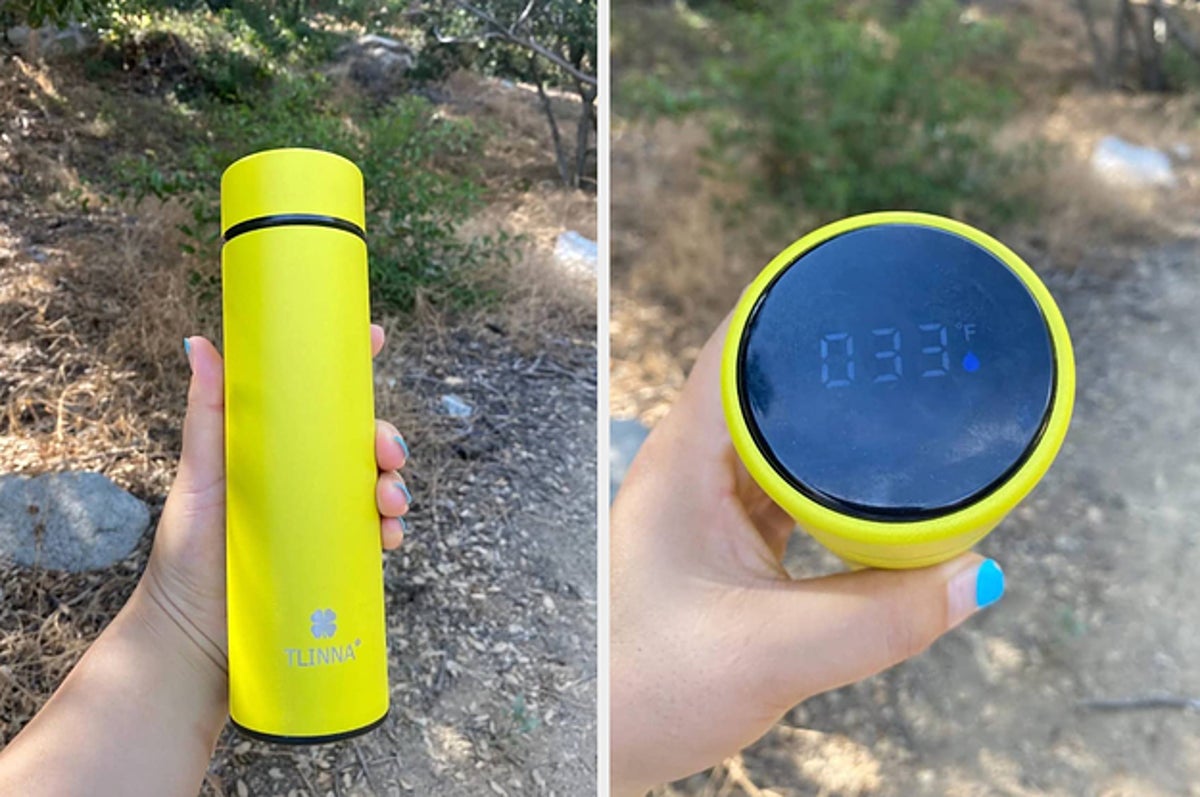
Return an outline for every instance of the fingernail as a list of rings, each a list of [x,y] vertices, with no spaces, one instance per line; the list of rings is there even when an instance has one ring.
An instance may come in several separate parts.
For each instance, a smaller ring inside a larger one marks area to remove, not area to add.
[[[184,336],[183,340],[183,344],[185,351],[185,356],[190,359],[190,342],[188,338]]]
[[[408,524],[406,519],[402,516],[396,518],[399,522],[401,527],[402,533],[407,534],[408,530]]]
[[[406,498],[406,503],[411,504],[412,502],[412,496],[409,490],[404,482],[400,481],[396,481],[395,486],[403,492]]]
[[[396,443],[402,448],[406,461],[409,456],[409,449],[407,444],[401,435],[397,434],[393,438]]]
[[[952,627],[960,623],[976,611],[994,604],[1002,597],[1005,587],[1005,581],[1003,571],[995,560],[987,559],[952,576],[948,586],[948,625]]]
[[[1003,571],[995,560],[987,559],[982,563],[978,569],[976,581],[976,603],[978,608],[985,608],[997,602],[1003,595],[1005,588],[1005,579]]]

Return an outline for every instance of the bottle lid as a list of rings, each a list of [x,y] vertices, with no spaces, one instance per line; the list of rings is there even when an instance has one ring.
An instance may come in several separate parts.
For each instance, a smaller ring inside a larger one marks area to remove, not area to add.
[[[304,216],[312,216],[317,223],[334,221],[333,226],[351,225],[350,229],[361,235],[365,227],[363,181],[362,174],[355,164],[342,156],[315,149],[288,148],[262,151],[241,158],[226,169],[221,179],[221,234],[226,237],[233,227],[251,222],[255,226],[269,226],[272,217],[291,217],[292,223],[302,223]]]

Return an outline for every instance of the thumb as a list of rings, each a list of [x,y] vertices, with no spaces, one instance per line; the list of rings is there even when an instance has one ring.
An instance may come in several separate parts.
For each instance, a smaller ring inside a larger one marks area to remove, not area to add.
[[[183,339],[192,374],[188,395],[188,404],[183,431],[183,443],[176,483],[176,487],[186,493],[203,493],[222,483],[225,475],[224,450],[224,410],[223,365],[221,356],[212,343],[200,335]]]
[[[756,609],[774,620],[775,637],[760,662],[771,670],[761,682],[776,692],[771,699],[789,707],[813,695],[866,678],[922,652],[941,635],[1000,598],[1004,590],[1004,574],[996,562],[971,553],[936,566],[917,570],[864,570],[800,582],[758,596],[769,606]]]

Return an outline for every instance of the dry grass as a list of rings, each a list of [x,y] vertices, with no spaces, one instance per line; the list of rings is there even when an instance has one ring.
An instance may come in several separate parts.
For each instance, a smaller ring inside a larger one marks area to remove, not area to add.
[[[786,241],[770,238],[778,210],[770,209],[734,228],[717,208],[717,200],[736,200],[736,189],[702,176],[701,150],[708,140],[704,124],[694,121],[661,121],[654,124],[620,124],[615,128],[613,146],[612,236],[611,397],[613,416],[656,421],[676,394],[697,352],[713,329],[730,309],[743,287]]]
[[[1195,95],[1142,95],[1097,91],[1090,86],[1090,54],[1074,9],[1062,4],[1025,0],[1017,5],[984,3],[982,13],[996,13],[1025,24],[1030,35],[1025,38],[1015,69],[1026,109],[996,135],[1001,148],[1037,141],[1047,146],[1049,170],[1013,175],[1040,210],[1035,218],[990,231],[1019,251],[1036,269],[1077,269],[1114,273],[1128,262],[1130,252],[1162,240],[1199,235],[1200,227],[1191,211],[1200,200],[1200,132],[1194,124],[1200,101]],[[611,404],[614,415],[656,421],[674,398],[699,347],[732,306],[743,287],[776,252],[813,226],[813,220],[794,216],[781,219],[779,209],[764,204],[735,227],[718,211],[716,203],[736,198],[736,190],[702,176],[702,151],[709,139],[703,122],[697,118],[653,123],[622,121],[619,104],[614,121],[612,231],[613,256]],[[1194,155],[1174,160],[1180,186],[1170,191],[1109,186],[1093,174],[1089,162],[1095,144],[1106,134],[1166,150],[1184,144]]]
[[[184,217],[178,206],[146,203],[134,213],[115,212],[94,216],[71,232],[55,235],[54,243],[35,247],[37,256],[46,258],[44,265],[32,260],[12,262],[0,289],[6,332],[0,347],[0,368],[6,376],[0,431],[0,449],[8,470],[39,471],[69,467],[104,471],[142,497],[164,490],[162,460],[173,458],[187,377],[180,341],[185,334],[213,331],[213,321],[202,325],[199,304],[187,287],[187,266],[180,262],[176,226]]]

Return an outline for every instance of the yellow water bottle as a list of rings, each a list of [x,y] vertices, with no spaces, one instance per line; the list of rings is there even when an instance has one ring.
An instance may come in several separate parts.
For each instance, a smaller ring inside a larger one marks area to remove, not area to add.
[[[330,153],[305,149],[282,149],[258,152],[234,162],[221,177],[221,208],[227,498],[227,581],[230,712],[233,723],[251,737],[282,743],[324,743],[362,733],[380,724],[388,712],[387,652],[378,511],[375,503],[374,412],[362,175],[352,162]]]
[[[1051,465],[1066,435],[1074,403],[1075,369],[1068,329],[1053,298],[1031,268],[998,240],[961,222],[921,212],[880,212],[843,219],[800,238],[770,262],[743,295],[732,316],[722,359],[723,406],[734,446],[754,480],[812,536],[849,563],[884,568],[916,568],[946,560],[977,544],[1033,489]]]

